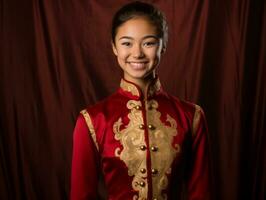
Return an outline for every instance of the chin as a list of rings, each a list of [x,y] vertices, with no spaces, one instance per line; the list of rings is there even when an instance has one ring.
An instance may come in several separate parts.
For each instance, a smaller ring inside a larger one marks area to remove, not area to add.
[[[145,79],[145,76],[130,76],[131,79],[140,80]]]
[[[152,73],[145,73],[143,74],[131,74],[129,77],[133,79],[141,80],[145,80],[146,79],[147,81],[147,77],[148,79],[151,74]]]

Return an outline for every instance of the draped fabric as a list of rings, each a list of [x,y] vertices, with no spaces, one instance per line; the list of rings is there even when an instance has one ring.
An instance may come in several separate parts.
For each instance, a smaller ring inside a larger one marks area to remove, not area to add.
[[[50,0],[45,1],[31,0],[24,1],[0,0],[0,7],[0,154],[0,199],[30,199],[67,199],[69,194],[72,151],[73,130],[79,111],[113,93],[119,86],[121,72],[117,64],[110,45],[110,25],[112,16],[119,7],[129,1],[123,0],[106,0],[70,1]],[[266,140],[265,136],[266,92],[264,78],[266,74],[266,3],[262,0],[149,0],[165,12],[169,25],[169,38],[167,50],[158,69],[163,88],[170,93],[183,99],[197,103],[204,109],[209,127],[209,146],[211,154],[212,193],[215,200],[251,199],[260,200],[266,199]]]

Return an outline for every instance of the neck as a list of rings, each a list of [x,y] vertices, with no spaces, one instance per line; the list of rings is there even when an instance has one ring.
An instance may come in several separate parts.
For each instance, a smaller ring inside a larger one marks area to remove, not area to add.
[[[148,90],[147,86],[148,87],[151,81],[155,79],[156,76],[155,73],[152,73],[150,74],[146,77],[143,79],[133,79],[125,76],[125,79],[136,84],[141,90],[142,94],[144,94],[146,99],[147,88]]]

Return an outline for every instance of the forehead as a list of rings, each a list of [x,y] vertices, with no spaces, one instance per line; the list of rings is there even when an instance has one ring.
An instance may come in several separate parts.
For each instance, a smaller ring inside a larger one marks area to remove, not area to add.
[[[138,18],[134,18],[127,21],[120,26],[118,27],[117,31],[116,38],[118,38],[126,36],[134,38],[139,38],[144,37],[147,35],[152,35],[157,36],[157,30],[155,25],[153,24],[147,19],[143,17],[136,17]]]

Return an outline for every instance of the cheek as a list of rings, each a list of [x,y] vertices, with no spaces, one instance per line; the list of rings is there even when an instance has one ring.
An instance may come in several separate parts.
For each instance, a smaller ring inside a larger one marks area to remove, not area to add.
[[[128,52],[126,50],[122,49],[118,49],[117,51],[117,55],[118,59],[126,59],[128,55]]]
[[[150,59],[157,60],[159,60],[161,55],[160,50],[159,52],[158,48],[154,49],[152,49],[149,53],[149,55]]]

